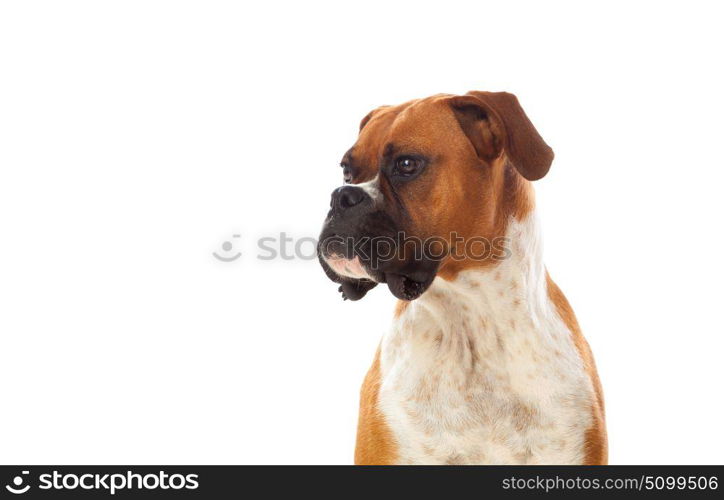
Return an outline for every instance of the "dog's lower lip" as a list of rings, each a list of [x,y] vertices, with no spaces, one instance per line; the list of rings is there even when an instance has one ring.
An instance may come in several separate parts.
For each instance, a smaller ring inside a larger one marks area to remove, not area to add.
[[[358,255],[351,258],[341,255],[333,254],[325,257],[325,260],[327,264],[334,272],[343,277],[355,279],[364,279],[370,281],[374,281],[367,266]]]
[[[414,279],[407,275],[392,273],[385,273],[385,280],[391,293],[399,299],[409,301],[414,300],[424,293],[427,286],[424,281],[419,281]]]

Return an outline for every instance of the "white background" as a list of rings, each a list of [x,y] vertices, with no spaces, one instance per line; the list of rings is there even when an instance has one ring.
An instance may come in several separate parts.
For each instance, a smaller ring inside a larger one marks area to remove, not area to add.
[[[572,303],[596,356],[606,396],[612,464],[723,462],[722,207],[722,119],[724,115],[721,16],[714,2],[600,2],[377,2],[349,2],[2,2],[0,17],[0,462],[15,463],[351,463],[355,436],[358,390],[396,301],[382,286],[358,303],[343,302],[314,260],[257,260],[256,238],[287,232],[293,238],[318,235],[332,189],[341,183],[340,156],[355,140],[359,120],[374,107],[441,92],[462,93],[472,89],[513,91],[557,156],[550,174],[537,185],[549,270]],[[224,264],[211,257],[236,232],[241,259]]]

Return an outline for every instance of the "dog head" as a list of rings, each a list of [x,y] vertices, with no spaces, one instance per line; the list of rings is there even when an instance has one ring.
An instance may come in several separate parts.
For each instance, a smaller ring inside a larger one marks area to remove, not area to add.
[[[495,239],[503,237],[510,216],[522,216],[533,207],[529,181],[540,179],[548,172],[553,159],[553,152],[540,136],[513,95],[508,93],[470,92],[465,95],[439,95],[373,110],[361,122],[358,140],[344,155],[341,162],[344,184],[332,193],[331,204],[320,238],[318,252],[322,266],[333,281],[340,283],[345,298],[357,300],[378,283],[386,283],[393,295],[404,300],[413,300],[425,292],[437,275],[448,278],[467,267],[490,265],[501,257],[494,250],[472,259],[469,247],[472,240],[493,250]]]

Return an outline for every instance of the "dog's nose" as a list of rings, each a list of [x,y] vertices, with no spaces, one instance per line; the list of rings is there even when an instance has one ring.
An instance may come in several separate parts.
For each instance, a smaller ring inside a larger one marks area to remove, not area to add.
[[[360,204],[368,197],[364,190],[358,187],[350,185],[346,185],[338,188],[332,193],[332,197],[331,204],[332,208],[340,210],[345,210]]]

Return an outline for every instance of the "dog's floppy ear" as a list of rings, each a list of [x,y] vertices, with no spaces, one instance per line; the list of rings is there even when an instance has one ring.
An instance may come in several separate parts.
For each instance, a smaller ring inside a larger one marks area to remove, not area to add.
[[[492,92],[470,91],[466,95],[451,97],[450,104],[463,131],[472,143],[479,157],[488,161],[498,158],[503,152],[522,176],[531,181],[544,177],[550,168],[554,155],[553,151],[543,140],[525,113],[514,95],[506,92]]]
[[[360,132],[374,116],[380,111],[391,106],[387,105],[383,105],[373,110],[366,115],[361,121],[359,126],[359,130]]]

